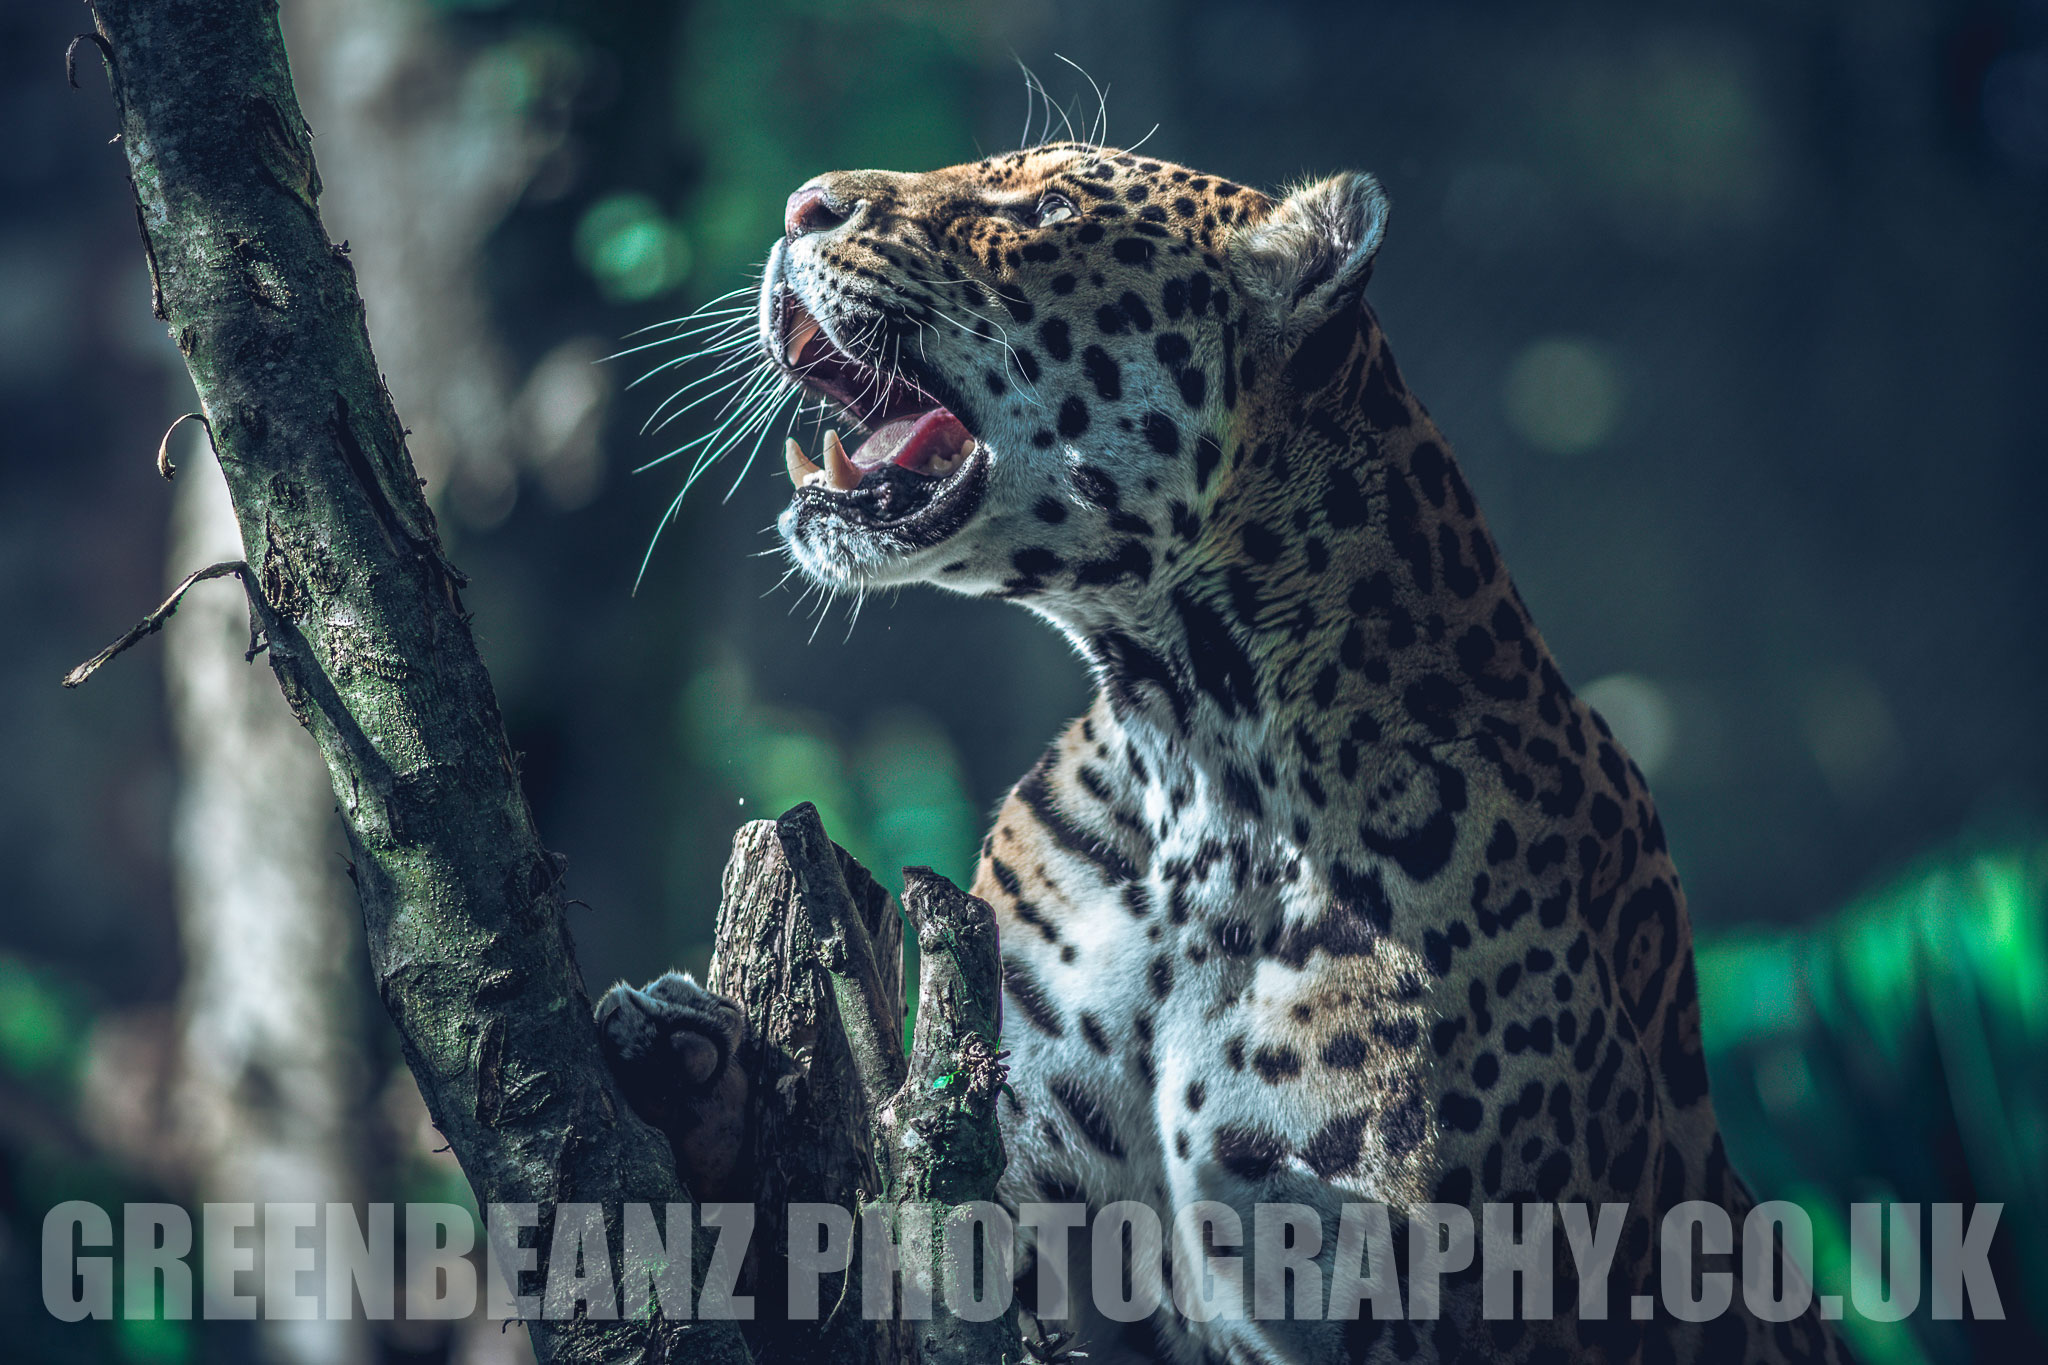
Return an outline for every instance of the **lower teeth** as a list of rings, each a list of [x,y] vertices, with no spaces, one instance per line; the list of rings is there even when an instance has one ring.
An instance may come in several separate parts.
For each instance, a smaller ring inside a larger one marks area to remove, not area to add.
[[[786,459],[790,479],[799,487],[823,486],[845,492],[859,482],[860,470],[847,459],[836,431],[826,435],[827,465],[821,467],[812,462],[794,439],[786,441]],[[918,470],[930,477],[942,477],[949,474],[975,453],[979,442],[969,437],[956,451],[932,456]]]
[[[972,455],[977,448],[977,442],[972,438],[967,438],[956,452],[935,456],[926,466],[935,474],[940,475],[948,473]]]

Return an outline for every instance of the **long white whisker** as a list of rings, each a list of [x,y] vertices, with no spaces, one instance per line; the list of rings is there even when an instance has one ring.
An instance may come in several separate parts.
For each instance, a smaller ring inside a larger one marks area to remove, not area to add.
[[[632,472],[641,473],[684,453],[715,441],[764,394],[771,382],[772,372],[764,371],[754,373],[736,397],[728,399],[725,407],[720,409],[723,419],[716,428],[644,464]]]
[[[1050,128],[1055,106],[1053,99],[1041,80],[1029,68],[1025,68],[1028,83],[1036,86],[1039,96],[1043,98],[1045,105],[1045,113],[1039,136],[1032,145],[1044,146],[1050,139]]]
[[[1019,57],[1016,62],[1027,78],[1025,84],[1027,99],[1024,126],[1020,138],[1019,151],[1030,146],[1030,133],[1033,116],[1035,112],[1035,100],[1033,96],[1031,76],[1029,70]]]
[[[665,417],[661,415],[664,409],[696,384],[703,384],[723,377],[724,371],[716,372],[673,394],[651,415],[641,431],[642,435],[658,434],[689,411],[729,393],[733,388],[746,382],[751,377],[746,374],[735,375],[719,386],[678,407]]]
[[[759,432],[754,443],[742,463],[741,468],[721,501],[729,501],[752,468],[775,425],[778,409],[794,395],[801,395],[801,389],[792,385],[775,394],[774,401],[758,419]],[[733,443],[735,447],[744,438],[743,433]]]
[[[645,551],[634,580],[633,591],[635,596],[643,581],[655,548],[662,534],[678,513],[682,505],[684,494],[680,491],[671,501],[661,517]]]
[[[1067,107],[1063,103],[1059,110],[1064,131],[1066,135],[1065,141],[1082,141],[1075,130]]]
[[[662,327],[677,326],[702,318],[740,312],[752,312],[752,305],[739,305],[729,308],[715,308],[716,305],[744,294],[758,294],[757,285],[747,285],[731,290],[708,301],[697,309],[678,318],[654,322],[627,333],[627,338],[644,334]]]
[[[678,317],[655,322],[629,332],[627,336],[639,335],[661,327],[678,325],[706,317],[750,310],[751,304],[730,303],[728,301],[759,292],[757,285],[745,285],[726,292],[706,301],[698,307]]]
[[[750,350],[757,344],[750,330],[721,337],[685,354],[661,362],[632,382],[637,385],[650,377],[701,359],[725,356]]]
[[[756,412],[765,412],[770,401],[778,396],[776,386],[783,381],[772,371],[763,371],[744,396],[729,401],[729,412],[714,430],[684,445],[680,450],[699,449],[700,455],[694,460],[689,482],[693,482],[716,455],[708,453],[715,449],[722,453],[724,448],[718,444],[728,433],[745,431]]]
[[[691,381],[669,394],[647,419],[650,424],[654,423],[671,402],[698,387],[759,363],[760,356],[745,350],[738,350],[726,357],[705,374]]]
[[[685,497],[703,475],[718,461],[745,439],[744,433],[755,425],[757,420],[762,424],[764,437],[767,423],[771,421],[774,408],[787,395],[782,393],[769,393],[748,411],[747,420],[739,424],[730,439],[714,449],[708,449],[697,456],[677,497]],[[757,437],[755,449],[757,453],[761,438]],[[743,467],[741,477],[747,471]]]
[[[674,369],[683,368],[696,361],[716,356],[722,357],[710,372],[713,376],[754,359],[751,346],[729,345],[718,351],[707,351],[694,353],[659,365],[629,383],[626,387],[633,388],[659,375]]]
[[[750,318],[737,317],[714,321],[618,351],[601,358],[601,362],[609,362],[650,350],[672,345],[694,337],[716,332],[731,330],[743,335],[752,329],[746,325]]]
[[[844,641],[850,641],[867,597],[867,590],[864,585],[856,590],[855,600],[849,613]]]
[[[1097,84],[1093,77],[1077,63],[1061,54],[1055,53],[1056,59],[1066,64],[1088,81],[1098,98],[1099,131],[1095,124],[1091,124],[1091,132],[1090,141],[1100,145],[1106,145],[1107,129],[1106,88]]]

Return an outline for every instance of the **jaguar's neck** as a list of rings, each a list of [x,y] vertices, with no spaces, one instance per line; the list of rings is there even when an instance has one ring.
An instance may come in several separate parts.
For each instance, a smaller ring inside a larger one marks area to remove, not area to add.
[[[1134,612],[1073,633],[1096,669],[1106,707],[1124,729],[1166,751],[1181,750],[1243,806],[1271,807],[1260,795],[1293,788],[1328,796],[1373,768],[1373,751],[1451,741],[1558,717],[1569,696],[1523,606],[1442,435],[1404,383],[1370,311],[1362,308],[1305,339],[1287,364],[1269,375],[1247,374],[1207,510],[1198,524],[1177,529],[1181,552]]]

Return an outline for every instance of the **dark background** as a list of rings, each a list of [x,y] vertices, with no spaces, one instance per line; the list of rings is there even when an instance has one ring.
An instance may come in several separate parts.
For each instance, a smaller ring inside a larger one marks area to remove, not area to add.
[[[2044,750],[2041,518],[2048,452],[2048,4],[1865,0],[1551,4],[1447,3],[700,0],[683,4],[377,0],[408,11],[465,61],[493,61],[507,118],[544,103],[552,146],[475,246],[488,328],[520,385],[572,340],[595,356],[748,280],[802,179],[839,166],[930,167],[1016,146],[1028,113],[1023,61],[1084,125],[1106,85],[1107,138],[1170,159],[1268,188],[1342,168],[1374,171],[1395,207],[1371,293],[1408,378],[1447,431],[1566,678],[1595,698],[1649,769],[1703,941],[1825,933],[1828,914],[1945,848],[2027,845],[2040,825]],[[849,607],[798,599],[767,529],[787,492],[773,451],[721,502],[738,464],[713,469],[660,538],[636,596],[634,576],[683,468],[631,469],[707,429],[689,418],[656,438],[636,434],[669,381],[622,389],[667,350],[599,366],[602,418],[569,476],[541,463],[434,491],[546,840],[569,856],[577,940],[592,984],[704,961],[724,849],[737,822],[813,798],[838,837],[880,868],[925,861],[964,878],[984,814],[1087,695],[1064,643],[1021,611],[919,591]],[[175,999],[180,979],[169,812],[178,786],[154,641],[75,693],[55,682],[160,598],[170,492],[150,468],[157,437],[192,395],[149,299],[112,113],[95,59],[67,90],[61,54],[83,11],[10,0],[0,14],[0,961],[0,1036],[14,978],[32,981],[79,1021]],[[17,1185],[13,1234],[26,1254],[49,1199]],[[317,142],[331,207],[350,193]]]

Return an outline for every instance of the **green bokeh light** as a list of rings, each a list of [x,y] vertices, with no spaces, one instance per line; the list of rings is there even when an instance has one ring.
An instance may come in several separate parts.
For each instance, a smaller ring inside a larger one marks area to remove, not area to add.
[[[40,1078],[56,1077],[70,1070],[80,1048],[82,1025],[79,1005],[64,988],[16,961],[0,956],[0,1065],[15,1074]]]
[[[161,1289],[159,1290],[158,1316],[146,1318],[117,1317],[115,1325],[116,1348],[122,1360],[138,1365],[185,1365],[194,1355],[193,1327],[189,1322],[162,1318]]]
[[[630,192],[611,195],[592,204],[575,229],[576,257],[609,297],[621,302],[639,302],[659,296],[677,287],[689,275],[693,254],[687,237],[648,195]]]

